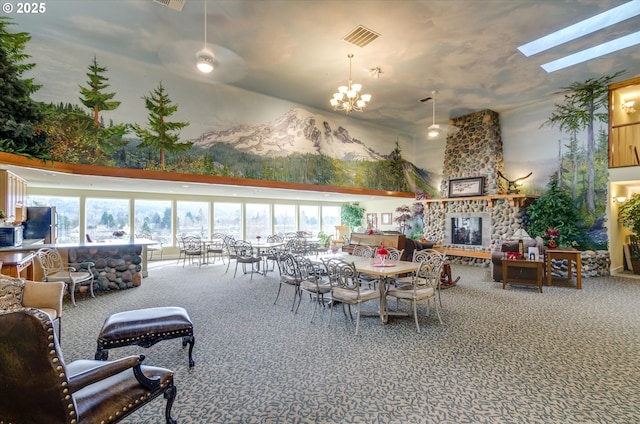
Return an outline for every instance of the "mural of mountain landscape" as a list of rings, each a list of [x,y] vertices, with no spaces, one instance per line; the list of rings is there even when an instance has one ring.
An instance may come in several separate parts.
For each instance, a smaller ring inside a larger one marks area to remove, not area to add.
[[[255,125],[238,125],[228,129],[207,131],[195,140],[191,140],[193,147],[187,152],[167,155],[167,170],[171,171],[309,184],[421,193],[432,196],[437,192],[430,182],[433,177],[431,173],[416,166],[402,157],[400,147],[396,141],[394,150],[387,153],[378,152],[368,146],[365,142],[352,137],[347,129],[318,114],[314,114],[301,108],[295,108],[267,123]],[[154,166],[138,157],[137,165],[129,160],[118,165],[148,168]],[[127,157],[131,158],[132,151]]]

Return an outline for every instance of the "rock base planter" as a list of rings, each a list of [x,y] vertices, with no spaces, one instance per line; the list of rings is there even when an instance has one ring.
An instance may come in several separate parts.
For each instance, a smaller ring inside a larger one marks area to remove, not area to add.
[[[140,286],[142,281],[142,246],[106,246],[90,246],[74,248],[69,248],[69,262],[73,263],[90,262],[94,263],[94,277],[97,287],[93,287],[103,291],[125,289]]]

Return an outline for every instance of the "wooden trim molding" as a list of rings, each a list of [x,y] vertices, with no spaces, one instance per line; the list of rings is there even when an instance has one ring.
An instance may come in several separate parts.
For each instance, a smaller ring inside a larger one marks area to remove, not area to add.
[[[518,206],[519,207],[525,207],[532,201],[538,198],[538,195],[518,194],[495,194],[497,195],[478,196],[447,198],[423,200],[427,209],[432,204],[437,203],[456,202],[474,200],[485,200],[490,207],[494,207],[497,200],[507,200],[512,207]]]
[[[133,169],[81,164],[72,164],[60,162],[44,161],[8,153],[0,152],[0,164],[5,164],[76,175],[103,176],[147,180],[212,184],[248,187],[269,188],[335,193],[369,196],[380,196],[394,198],[415,198],[415,192],[403,192],[365,189],[352,187],[342,187],[308,184],[228,177],[179,173],[175,172]]]

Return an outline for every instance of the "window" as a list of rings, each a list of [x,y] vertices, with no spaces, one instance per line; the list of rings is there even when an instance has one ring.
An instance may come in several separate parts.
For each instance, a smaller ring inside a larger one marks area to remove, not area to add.
[[[255,239],[256,235],[265,236],[271,234],[271,225],[270,208],[268,204],[259,204],[247,203],[246,206],[245,219],[246,231],[245,238],[248,240]]]
[[[188,235],[195,235],[204,238],[208,238],[210,233],[208,220],[209,212],[209,202],[177,201],[177,227],[176,234],[180,237]]]
[[[167,200],[150,200],[136,199],[134,205],[134,226],[136,237],[144,238],[162,242],[166,246],[172,245],[172,208],[171,201]]]
[[[80,237],[79,233],[80,223],[80,199],[77,197],[65,197],[39,196],[28,196],[27,201],[27,206],[56,206],[57,232],[57,243],[80,243]]]
[[[328,235],[335,234],[335,226],[341,225],[341,206],[321,206],[322,231]]]
[[[213,207],[214,227],[212,232],[227,234],[232,236],[236,239],[243,239],[241,214],[242,212],[242,205],[239,203],[234,203],[214,202]]]
[[[319,207],[316,205],[299,205],[299,231],[305,231],[311,234],[316,235],[319,231]]]
[[[274,219],[273,217],[274,231],[276,233],[282,233],[284,234],[296,231],[296,206],[294,205],[275,204],[274,207]]]
[[[126,238],[130,237],[129,219],[130,201],[127,199],[121,199],[87,198],[85,203],[86,207],[86,221],[85,232],[90,236],[93,241],[104,241],[118,236],[113,233],[118,231]]]

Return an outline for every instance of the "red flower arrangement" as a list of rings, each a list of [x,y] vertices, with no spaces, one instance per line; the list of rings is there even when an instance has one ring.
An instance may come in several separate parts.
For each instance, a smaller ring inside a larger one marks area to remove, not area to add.
[[[558,247],[557,246],[557,244],[556,239],[560,236],[559,232],[557,228],[552,228],[547,230],[544,237],[547,243],[546,242],[547,247],[552,248]]]
[[[377,251],[377,256],[383,265],[389,253],[387,249],[381,244],[379,249]]]

